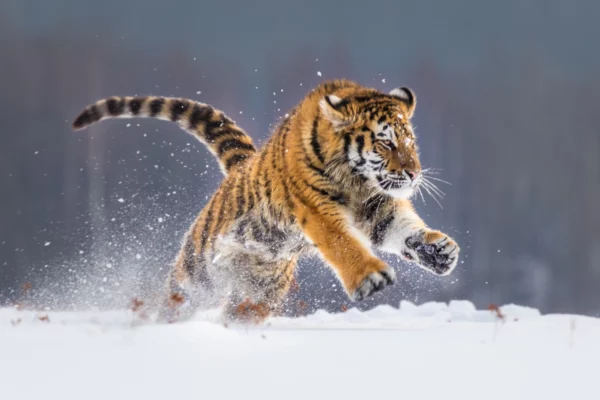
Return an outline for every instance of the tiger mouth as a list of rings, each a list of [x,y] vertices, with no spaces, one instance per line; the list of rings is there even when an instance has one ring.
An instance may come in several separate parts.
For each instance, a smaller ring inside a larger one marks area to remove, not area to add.
[[[410,187],[410,181],[404,178],[389,178],[391,177],[383,178],[378,175],[377,180],[380,187],[385,190],[390,190],[401,189]]]

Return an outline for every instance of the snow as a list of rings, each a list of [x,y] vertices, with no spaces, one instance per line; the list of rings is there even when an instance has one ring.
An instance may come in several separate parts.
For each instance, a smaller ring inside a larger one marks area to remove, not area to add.
[[[364,313],[353,308],[337,315],[319,311],[310,316],[295,318],[276,317],[259,326],[224,325],[218,322],[216,311],[200,313],[191,321],[175,324],[153,324],[139,311],[35,312],[10,308],[0,309],[0,398],[13,399],[140,399],[147,400],[171,398],[268,399],[371,399],[380,398],[435,399],[598,399],[596,362],[600,356],[600,319],[571,315],[542,315],[534,309],[510,305],[491,310],[478,310],[468,301],[454,301],[449,303],[427,303],[419,306],[403,301],[399,308],[380,306]]]

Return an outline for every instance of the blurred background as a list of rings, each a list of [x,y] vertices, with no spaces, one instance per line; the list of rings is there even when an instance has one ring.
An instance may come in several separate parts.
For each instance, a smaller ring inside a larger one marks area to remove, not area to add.
[[[325,79],[346,78],[386,91],[403,84],[414,89],[418,98],[415,122],[424,166],[439,169],[446,195],[440,208],[432,199],[414,200],[426,222],[453,235],[462,247],[462,262],[452,276],[438,279],[391,257],[387,259],[399,269],[400,284],[360,305],[363,309],[382,303],[471,300],[479,307],[510,302],[539,308],[544,312],[600,315],[600,123],[600,55],[596,42],[600,35],[600,1],[450,1],[242,1],[133,1],[1,0],[0,13],[0,305],[28,302],[40,307],[125,307],[133,297],[150,298],[160,291],[166,273],[178,250],[182,236],[221,179],[215,160],[200,144],[170,123],[146,120],[107,121],[75,134],[69,124],[85,105],[111,95],[145,95],[182,96],[215,105],[233,118],[261,144],[281,117],[312,88]],[[300,289],[291,295],[288,313],[298,314],[322,308],[334,311],[350,306],[333,275],[317,260],[304,260],[299,271]]]

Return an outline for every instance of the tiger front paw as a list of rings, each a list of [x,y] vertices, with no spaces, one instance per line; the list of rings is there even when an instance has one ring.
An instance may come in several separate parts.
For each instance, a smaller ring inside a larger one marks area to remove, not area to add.
[[[386,287],[394,284],[396,277],[395,271],[389,266],[385,265],[385,267],[378,271],[369,273],[358,285],[356,289],[349,295],[353,301],[360,301],[382,290]]]
[[[406,244],[408,251],[403,255],[408,259],[417,263],[425,269],[437,275],[442,276],[450,274],[457,264],[460,249],[456,242],[444,233],[433,230],[427,230],[406,238]]]

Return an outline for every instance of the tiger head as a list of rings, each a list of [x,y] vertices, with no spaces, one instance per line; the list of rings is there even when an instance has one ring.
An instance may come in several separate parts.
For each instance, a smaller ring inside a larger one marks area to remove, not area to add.
[[[371,187],[376,188],[395,198],[407,198],[413,195],[419,184],[421,176],[421,167],[416,140],[411,121],[416,105],[416,95],[409,89],[405,87],[394,89],[387,95],[369,88],[341,88],[333,94],[325,95],[319,103],[322,114],[329,120],[334,130],[338,149],[333,159],[343,159],[353,176],[359,176],[363,182],[369,182]]]

